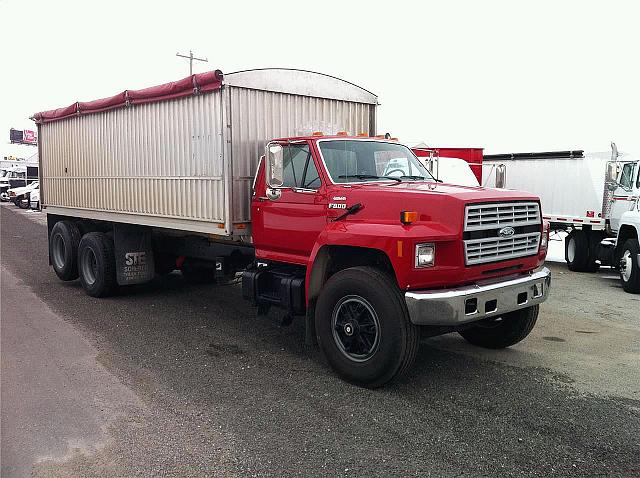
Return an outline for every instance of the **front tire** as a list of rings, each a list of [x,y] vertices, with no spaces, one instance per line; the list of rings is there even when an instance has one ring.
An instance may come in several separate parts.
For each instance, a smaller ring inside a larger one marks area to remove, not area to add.
[[[76,225],[67,221],[58,221],[52,228],[49,239],[49,250],[51,262],[54,271],[60,280],[65,281],[73,280],[78,278],[77,258],[78,254],[78,248],[81,236],[79,231]]]
[[[495,320],[481,324],[459,332],[460,335],[471,344],[482,347],[492,349],[502,349],[513,345],[521,341],[528,336],[535,325],[538,317],[539,309],[538,304],[527,308],[514,311],[501,316]]]
[[[78,253],[78,268],[82,287],[89,296],[100,298],[109,296],[113,293],[117,285],[116,278],[116,267],[113,240],[104,233],[96,232],[91,232],[84,235],[80,241]]]
[[[347,381],[370,388],[376,388],[405,373],[414,361],[419,343],[419,328],[410,322],[405,302],[399,289],[387,275],[372,267],[354,267],[337,272],[326,283],[318,299],[315,311],[315,327],[319,346],[332,368]]]
[[[640,266],[638,256],[640,253],[640,245],[638,239],[628,239],[624,244],[622,250],[622,255],[620,261],[620,274],[623,288],[626,292],[633,293],[640,293]]]

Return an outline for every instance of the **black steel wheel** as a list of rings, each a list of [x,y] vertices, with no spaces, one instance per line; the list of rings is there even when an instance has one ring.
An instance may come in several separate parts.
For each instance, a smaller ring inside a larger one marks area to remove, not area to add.
[[[64,281],[70,281],[78,278],[77,257],[80,238],[80,233],[76,225],[68,221],[58,221],[52,228],[49,238],[49,251],[50,261],[57,276]]]
[[[116,277],[116,269],[114,248],[112,239],[105,234],[98,232],[91,232],[84,235],[80,242],[78,252],[78,267],[80,279],[83,288],[87,294],[93,297],[106,297],[112,294],[117,286]]]
[[[377,350],[380,339],[380,326],[377,314],[370,303],[362,297],[357,295],[350,295],[342,298],[334,308],[332,316],[332,328],[334,340],[340,351],[348,358],[357,362],[364,362],[374,355]]]
[[[370,267],[354,267],[337,272],[325,284],[318,299],[315,310],[315,325],[317,340],[324,355],[332,368],[347,381],[370,388],[379,387],[405,373],[414,361],[419,343],[419,328],[410,322],[403,295],[391,277],[377,269]]]

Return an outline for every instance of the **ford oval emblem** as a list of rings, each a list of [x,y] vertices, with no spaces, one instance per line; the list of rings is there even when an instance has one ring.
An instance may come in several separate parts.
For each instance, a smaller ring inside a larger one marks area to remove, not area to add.
[[[510,226],[505,226],[507,227],[504,227],[498,231],[499,236],[504,237],[510,237],[514,235],[515,234],[515,230],[514,228]]]

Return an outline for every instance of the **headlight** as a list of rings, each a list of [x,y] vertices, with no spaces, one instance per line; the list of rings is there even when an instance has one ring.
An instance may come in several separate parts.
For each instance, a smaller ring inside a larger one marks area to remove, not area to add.
[[[431,243],[424,244],[417,244],[415,248],[415,267],[417,268],[430,267],[434,265],[435,257],[435,245]]]

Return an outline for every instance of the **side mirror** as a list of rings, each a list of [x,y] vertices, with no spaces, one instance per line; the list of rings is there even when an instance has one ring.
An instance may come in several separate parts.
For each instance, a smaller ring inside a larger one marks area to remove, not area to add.
[[[270,187],[275,188],[281,188],[284,182],[283,163],[283,148],[280,144],[274,143],[269,143],[266,148],[267,166],[267,182]]]
[[[620,168],[618,163],[617,163],[613,161],[607,163],[606,174],[606,181],[609,182],[615,181],[619,172]]]
[[[495,188],[505,188],[506,184],[506,165],[504,164],[499,164],[496,168]]]

